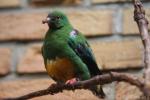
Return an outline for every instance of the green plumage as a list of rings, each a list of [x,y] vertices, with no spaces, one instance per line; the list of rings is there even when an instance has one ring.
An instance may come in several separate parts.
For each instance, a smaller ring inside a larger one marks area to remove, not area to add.
[[[49,30],[46,35],[45,39],[44,40],[43,51],[42,49],[43,53],[43,56],[46,62],[46,59],[55,59],[55,57],[59,57],[61,58],[65,57],[69,58],[76,67],[75,68],[76,71],[74,71],[80,75],[77,76],[81,76],[81,79],[85,80],[90,78],[90,74],[87,67],[86,66],[81,60],[69,46],[68,44],[69,34],[72,30],[73,28],[69,25],[67,26],[66,26],[60,30],[54,31]],[[84,40],[80,39],[83,37],[79,37],[76,39],[76,43],[79,42],[83,42]]]
[[[54,11],[48,15],[48,18],[50,18],[50,21],[48,22],[49,30],[48,30],[44,39],[44,43],[42,49],[42,54],[44,59],[45,67],[47,64],[47,59],[52,60],[57,58],[55,57],[61,58],[65,58],[69,59],[74,66],[74,71],[75,77],[79,78],[81,80],[86,80],[98,74],[101,74],[98,68],[94,57],[91,49],[84,36],[79,32],[72,27],[67,18],[63,13],[56,11]],[[104,97],[104,92],[103,94],[101,90],[100,92],[102,96],[103,95]],[[54,76],[53,79],[55,79],[56,78]],[[58,82],[59,80],[56,79]],[[96,91],[95,87],[94,90]],[[61,66],[60,67],[61,69]],[[98,92],[97,93],[98,95]]]

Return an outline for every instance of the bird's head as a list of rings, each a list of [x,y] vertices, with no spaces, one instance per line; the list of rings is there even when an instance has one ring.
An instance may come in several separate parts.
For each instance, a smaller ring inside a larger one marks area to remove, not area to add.
[[[69,22],[67,16],[63,13],[59,11],[54,11],[51,13],[49,13],[46,19],[42,21],[43,24],[47,23],[50,29],[59,29],[69,24]]]

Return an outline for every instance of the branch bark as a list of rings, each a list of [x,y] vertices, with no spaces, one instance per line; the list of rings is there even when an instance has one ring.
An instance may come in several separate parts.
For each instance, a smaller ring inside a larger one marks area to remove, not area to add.
[[[136,77],[129,74],[120,73],[114,72],[112,72],[108,74],[100,75],[96,76],[88,80],[82,81],[80,81],[72,85],[62,84],[52,84],[49,88],[42,90],[36,92],[30,93],[26,95],[14,98],[4,98],[0,100],[23,100],[30,99],[36,97],[45,95],[52,94],[52,95],[63,91],[63,90],[67,90],[84,89],[89,89],[90,87],[91,86],[101,84],[101,85],[110,83],[116,81],[122,81],[127,82],[138,87],[143,93],[146,93],[146,95],[150,96],[150,87],[146,84],[144,84],[144,79],[140,79]]]
[[[141,37],[144,47],[144,61],[145,65],[144,72],[145,83],[143,84],[146,84],[150,82],[150,37],[148,31],[148,21],[145,16],[145,11],[141,2],[139,1],[141,0],[133,0],[134,4],[134,19],[136,22],[138,26],[138,27]],[[150,98],[150,97],[149,95],[145,93],[146,98]]]
[[[139,1],[141,0],[133,0],[134,2],[134,9],[135,7],[134,12],[134,19],[136,22],[138,26],[139,31],[141,36],[144,47],[144,58],[145,68],[144,75],[145,81],[150,81],[150,37],[148,33],[148,21],[145,16],[145,11],[141,2]]]

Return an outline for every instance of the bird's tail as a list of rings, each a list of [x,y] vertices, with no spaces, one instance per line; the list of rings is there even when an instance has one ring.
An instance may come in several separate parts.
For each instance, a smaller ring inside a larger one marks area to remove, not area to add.
[[[97,86],[92,86],[90,89],[94,95],[100,98],[105,98],[105,94],[103,90],[101,85],[95,85]]]

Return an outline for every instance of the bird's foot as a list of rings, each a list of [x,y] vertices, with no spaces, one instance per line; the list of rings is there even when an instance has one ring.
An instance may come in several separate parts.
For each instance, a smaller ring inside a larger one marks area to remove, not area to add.
[[[67,80],[65,84],[67,84],[71,85],[77,82],[79,80],[77,78],[73,78],[69,80]]]

